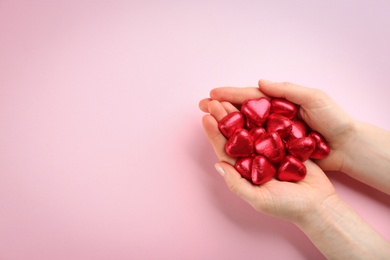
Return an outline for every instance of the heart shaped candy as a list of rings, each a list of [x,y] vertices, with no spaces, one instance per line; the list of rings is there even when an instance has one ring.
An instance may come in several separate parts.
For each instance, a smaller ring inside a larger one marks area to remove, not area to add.
[[[292,124],[291,120],[286,117],[283,116],[278,114],[270,114],[267,119],[266,124],[266,128],[268,132],[279,132],[279,134],[283,137],[289,136],[291,132],[292,128]]]
[[[225,150],[228,155],[232,157],[244,157],[251,156],[254,150],[254,146],[252,138],[249,133],[246,129],[237,129],[227,141],[225,145]]]
[[[306,168],[304,164],[298,159],[290,155],[287,155],[282,161],[279,166],[277,173],[277,178],[282,181],[287,181],[296,182],[302,180],[306,175]]]
[[[301,137],[303,138],[299,138],[293,139],[291,140],[286,143],[286,148],[289,153],[297,158],[302,162],[307,160],[310,156],[314,150],[316,146],[316,142],[310,137]]]
[[[239,172],[242,177],[250,181],[252,180],[252,166],[253,158],[251,157],[246,157],[242,158],[239,158],[236,162],[234,166],[238,173]]]
[[[258,185],[263,184],[269,181],[273,178],[276,173],[276,168],[263,156],[257,156],[253,159],[252,168],[252,181],[253,183]]]
[[[295,118],[300,107],[284,99],[276,98],[269,100],[265,98],[259,98],[245,100],[241,106],[240,111],[234,112],[229,114],[218,123],[218,127],[220,131],[227,139],[225,146],[226,153],[231,157],[237,158],[234,168],[240,173],[242,177],[255,184],[263,184],[273,178],[276,173],[278,180],[285,181],[298,181],[303,179],[306,174],[306,167],[302,162],[309,158],[318,159],[323,159],[329,155],[330,151],[330,147],[319,133],[311,130],[304,122],[297,118]]]
[[[252,99],[248,99],[243,102],[241,107],[241,111],[244,115],[248,121],[257,126],[262,126],[270,112],[271,106],[271,102],[267,99],[262,97],[260,98]]]
[[[275,98],[271,100],[271,113],[279,114],[291,119],[295,117],[298,111],[298,107],[293,103],[285,99],[279,98]]]
[[[252,138],[254,142],[261,136],[266,133],[265,129],[261,127],[254,127],[256,128],[252,128],[249,132],[252,137]]]
[[[256,140],[255,145],[255,149],[258,154],[261,155],[265,156],[269,161],[273,163],[281,161],[285,156],[285,151],[284,144],[278,132],[273,132],[269,133],[266,133],[261,136]]]
[[[297,138],[301,138],[306,136],[306,127],[305,123],[299,120],[291,120],[292,124],[292,128],[290,133],[285,139],[285,141],[288,141]]]
[[[315,131],[312,132],[307,135],[310,137],[315,141],[316,145],[314,150],[310,156],[310,158],[315,159],[323,159],[327,157],[330,153],[330,148],[328,144],[326,143],[321,134]]]
[[[233,112],[229,114],[219,121],[218,126],[219,129],[222,134],[227,138],[228,138],[233,134],[236,129],[239,129],[244,127],[245,121],[244,117],[241,113],[237,111],[238,112]]]

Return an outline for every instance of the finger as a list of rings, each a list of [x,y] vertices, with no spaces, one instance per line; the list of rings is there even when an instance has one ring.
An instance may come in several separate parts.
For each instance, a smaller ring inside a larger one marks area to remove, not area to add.
[[[294,103],[300,105],[299,115],[312,129],[321,133],[330,144],[334,144],[334,147],[343,144],[347,141],[348,133],[353,131],[354,120],[343,110],[339,106],[333,99],[320,89],[313,89],[287,82],[281,83],[275,83],[259,80],[259,89],[270,96],[283,97]]]
[[[239,111],[234,105],[229,102],[221,102],[222,105],[227,113],[230,114],[230,113]]]
[[[212,100],[209,98],[204,98],[206,99],[202,99],[199,103],[199,106],[200,110],[207,113],[209,112],[208,109],[208,103]]]
[[[225,109],[223,105],[218,101],[214,100],[213,100],[208,103],[208,110],[211,115],[214,116],[217,121],[218,122],[228,114]]]
[[[331,149],[330,153],[326,158],[318,160],[313,160],[319,167],[325,171],[336,171],[340,172],[341,171],[341,167],[343,163],[344,156],[343,153],[337,150]]]
[[[325,93],[322,90],[318,89],[309,88],[288,82],[272,82],[265,80],[259,80],[258,84],[261,91],[272,97],[284,98],[296,104],[300,105],[299,115],[313,130],[323,130],[325,125],[329,129],[328,123],[334,123],[337,118],[341,118],[341,113],[345,114],[332,99]]]
[[[240,104],[247,99],[252,98],[267,97],[258,89],[260,88],[252,87],[246,87],[242,88],[232,87],[219,87],[221,88],[216,88],[212,90],[211,89],[210,95],[211,99],[217,100],[220,101],[225,101],[229,102],[233,104]]]
[[[235,170],[233,166],[227,163],[221,162],[215,165],[218,172],[223,176],[226,183],[229,189],[238,196],[253,206],[256,199],[258,186],[257,188],[244,178]]]
[[[331,193],[335,193],[335,191],[334,187],[324,172],[317,164],[310,160],[306,160],[303,165],[305,165],[307,170],[307,174],[303,180],[301,181],[303,185],[305,184],[310,186],[310,189],[316,190],[317,189],[323,191],[321,192],[327,191],[325,192],[329,194]]]
[[[266,94],[273,97],[284,98],[290,101],[299,105],[302,105],[309,100],[313,100],[318,94],[317,92],[318,90],[305,87],[295,84],[287,82],[272,82],[264,80],[259,80],[259,90]]]
[[[314,173],[320,171],[322,172],[322,168],[321,170],[318,165],[311,160],[307,160],[302,163],[305,165],[305,166],[308,173]]]
[[[208,114],[203,116],[202,120],[202,124],[207,137],[211,144],[213,148],[215,153],[219,159],[219,160],[227,162],[231,164],[235,164],[235,159],[232,158],[226,154],[225,149],[226,139],[219,130],[218,127],[218,123],[215,118],[211,115]]]
[[[304,163],[304,164],[306,168],[307,174],[303,180],[302,179],[303,182],[307,181],[313,185],[315,185],[312,183],[314,183],[322,185],[324,189],[328,179],[327,178],[326,174],[324,172],[314,161],[310,160],[306,160]],[[317,180],[315,181],[313,182],[313,180]]]

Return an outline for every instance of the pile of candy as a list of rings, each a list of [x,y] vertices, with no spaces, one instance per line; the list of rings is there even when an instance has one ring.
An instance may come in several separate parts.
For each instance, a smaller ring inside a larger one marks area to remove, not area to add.
[[[269,181],[275,177],[281,181],[289,181],[296,182],[302,180],[306,175],[306,168],[303,162],[308,159],[324,159],[330,154],[330,148],[322,136],[318,132],[310,130],[306,123],[297,117],[298,109],[297,105],[284,99],[276,98],[270,100],[263,98],[249,99],[244,101],[239,112],[234,112],[227,115],[218,123],[218,127],[221,133],[228,139],[225,146],[225,150],[228,155],[237,159],[234,167],[243,177],[255,184],[263,184]]]

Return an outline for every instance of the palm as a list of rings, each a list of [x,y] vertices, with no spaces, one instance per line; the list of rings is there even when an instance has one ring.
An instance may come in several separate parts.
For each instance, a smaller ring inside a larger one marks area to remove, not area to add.
[[[316,207],[319,203],[335,193],[335,190],[324,173],[312,162],[307,162],[308,173],[304,180],[297,183],[283,182],[277,180],[273,180],[261,186],[255,186],[255,191],[257,194],[257,200],[250,204],[256,209],[267,214],[290,220],[298,218],[304,212],[306,212]]]

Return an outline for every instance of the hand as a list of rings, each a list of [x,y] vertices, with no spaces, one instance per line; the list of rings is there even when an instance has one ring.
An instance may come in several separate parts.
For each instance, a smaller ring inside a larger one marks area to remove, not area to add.
[[[220,132],[218,128],[218,121],[228,114],[238,109],[228,102],[209,101],[202,101],[200,106],[204,106],[206,102],[207,110],[211,113],[203,116],[203,126],[207,136],[213,147],[218,157],[222,161],[215,166],[223,176],[226,183],[230,190],[246,201],[257,210],[267,214],[297,223],[303,222],[304,218],[308,217],[328,199],[337,196],[333,187],[329,180],[321,169],[314,163],[309,160],[305,162],[307,169],[307,174],[304,180],[297,183],[283,182],[274,179],[260,186],[254,185],[242,177],[234,168],[235,159],[228,156],[224,150],[226,139]]]
[[[259,81],[259,88],[243,88],[225,87],[213,89],[210,94],[210,98],[202,100],[199,105],[204,112],[209,112],[208,105],[211,100],[217,100],[223,102],[229,102],[238,107],[245,99],[262,97],[263,96],[283,98],[300,105],[299,115],[312,129],[321,133],[329,144],[331,148],[331,153],[326,159],[315,161],[323,170],[344,171],[348,170],[343,168],[348,146],[356,137],[357,133],[356,122],[346,113],[328,96],[320,90],[308,88],[290,83],[274,83],[266,81]]]
[[[245,99],[265,96],[285,98],[300,105],[299,116],[313,129],[321,133],[331,145],[331,154],[326,158],[317,162],[323,169],[336,170],[350,170],[352,176],[370,185],[390,194],[390,175],[388,171],[390,167],[390,133],[386,131],[354,121],[344,112],[322,91],[303,87],[289,83],[272,83],[264,81],[259,81],[259,88],[238,88],[226,87],[212,90],[209,98],[202,100],[199,105],[202,111],[210,113],[203,117],[203,126],[207,136],[221,162],[216,164],[216,168],[221,174],[230,190],[246,201],[256,209],[266,214],[288,220],[298,226],[327,258],[353,259],[364,258],[388,259],[390,255],[389,242],[385,239],[371,227],[346,203],[338,196],[329,180],[321,169],[316,164],[309,160],[304,162],[307,169],[307,176],[298,183],[281,182],[274,179],[262,185],[253,185],[241,176],[234,168],[235,159],[228,156],[223,149],[227,139],[218,130],[218,122],[227,114],[237,110]]]

